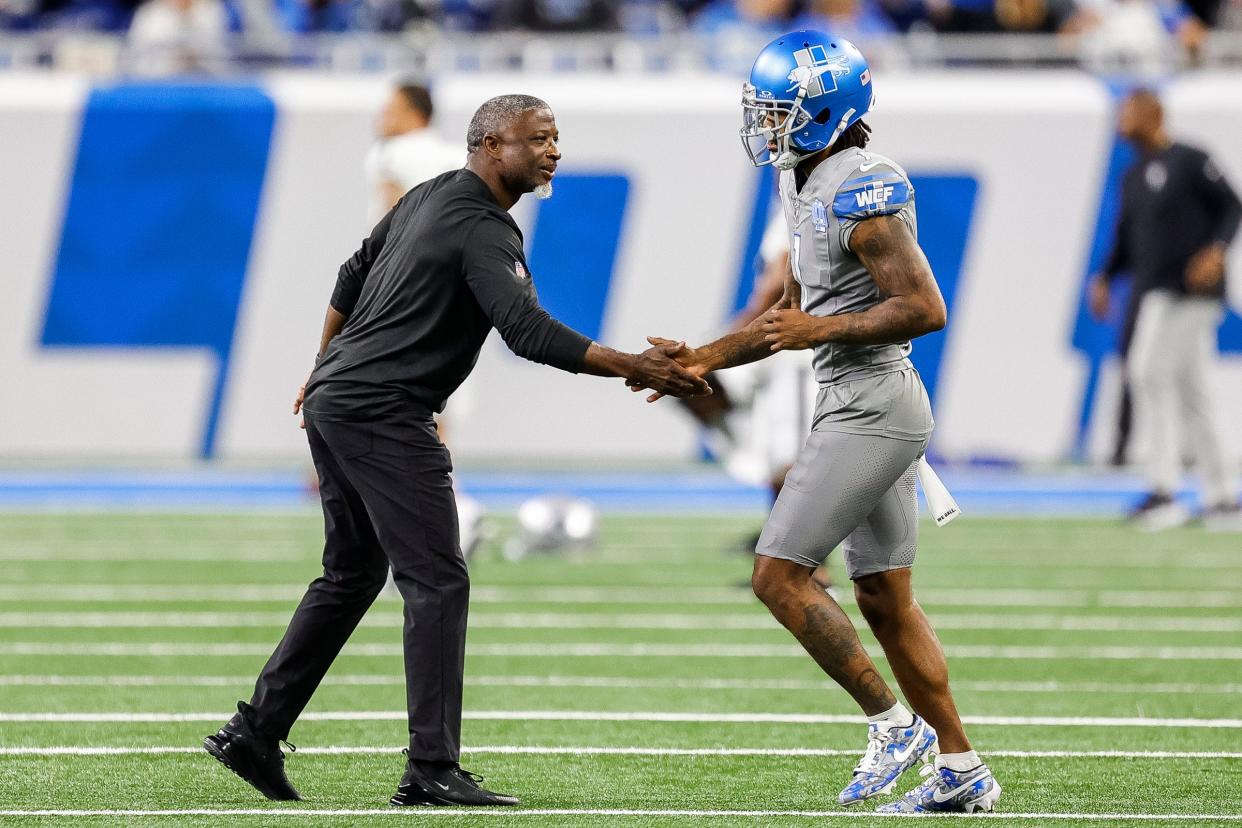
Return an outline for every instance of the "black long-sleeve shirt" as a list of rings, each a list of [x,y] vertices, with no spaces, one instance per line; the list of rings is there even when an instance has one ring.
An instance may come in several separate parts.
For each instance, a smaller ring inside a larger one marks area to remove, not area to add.
[[[555,320],[539,304],[525,258],[520,229],[477,174],[463,168],[440,176],[413,189],[380,221],[358,251],[341,267],[330,305],[348,319],[310,375],[304,402],[305,409],[326,419],[366,421],[394,415],[437,413],[472,370],[484,341],[493,326],[516,355],[572,372],[580,370],[590,340]]]
[[[1214,162],[1201,150],[1179,143],[1174,144],[1139,161],[1128,170],[1123,178],[1121,212],[1115,243],[1104,272],[1110,280],[1126,270],[1133,274],[1135,295],[1151,289],[1163,289],[1186,294],[1185,271],[1191,257],[1214,242],[1231,243],[1242,221],[1242,203]],[[1224,297],[1223,280],[1212,295]]]

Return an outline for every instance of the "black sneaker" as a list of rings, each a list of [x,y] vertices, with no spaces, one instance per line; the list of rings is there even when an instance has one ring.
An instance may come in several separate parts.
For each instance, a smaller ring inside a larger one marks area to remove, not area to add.
[[[396,806],[512,806],[520,804],[520,800],[513,796],[492,792],[481,787],[482,777],[464,770],[457,763],[443,762],[426,762],[409,759],[406,770],[389,804]]]
[[[207,736],[203,741],[204,748],[221,763],[269,799],[276,801],[290,801],[303,799],[291,784],[284,773],[284,755],[279,746],[279,741],[259,734],[250,726],[244,715],[244,703],[239,702],[239,712],[215,734]],[[292,745],[288,745],[291,751],[297,749]]]

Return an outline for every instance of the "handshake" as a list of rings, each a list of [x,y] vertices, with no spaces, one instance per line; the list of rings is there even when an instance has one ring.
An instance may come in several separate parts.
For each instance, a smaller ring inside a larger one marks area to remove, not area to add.
[[[683,342],[656,337],[647,337],[652,347],[640,354],[633,355],[625,377],[627,386],[634,392],[649,390],[655,392],[646,398],[648,402],[654,402],[664,396],[672,396],[680,398],[707,396],[712,394],[712,389],[704,378],[709,369],[700,362],[699,354]]]

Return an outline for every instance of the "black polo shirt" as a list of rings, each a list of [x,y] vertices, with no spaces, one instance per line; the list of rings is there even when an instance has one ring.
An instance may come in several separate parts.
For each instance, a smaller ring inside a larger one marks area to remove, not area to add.
[[[432,179],[408,192],[375,228],[356,253],[340,269],[331,305],[348,319],[341,332],[334,337],[309,377],[304,409],[327,420],[370,420],[397,415],[425,416],[442,410],[447,400],[473,369],[484,340],[494,326],[515,355],[572,372],[579,371],[590,340],[552,318],[539,304],[524,254],[521,232],[511,216],[495,200],[488,186],[474,173],[463,168]]]
[[[1132,272],[1136,293],[1158,288],[1186,294],[1185,271],[1191,256],[1214,242],[1231,243],[1242,219],[1242,204],[1215,163],[1201,150],[1179,143],[1174,143],[1160,151],[1140,160],[1126,172],[1122,183],[1121,212],[1115,244],[1104,272],[1110,279],[1125,271]],[[1212,294],[1220,297],[1225,294],[1223,281]]]

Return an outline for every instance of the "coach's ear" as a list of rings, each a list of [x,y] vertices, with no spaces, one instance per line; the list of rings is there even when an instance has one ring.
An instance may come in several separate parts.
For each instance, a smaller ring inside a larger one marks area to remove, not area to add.
[[[489,133],[484,136],[482,144],[482,149],[486,152],[488,156],[495,159],[499,159],[502,153],[502,149],[504,142],[500,136]]]

